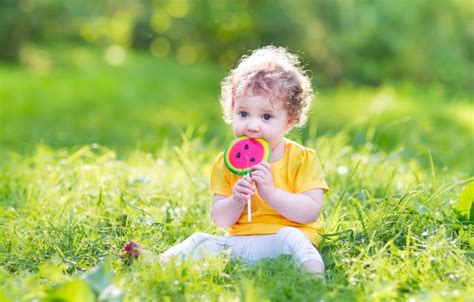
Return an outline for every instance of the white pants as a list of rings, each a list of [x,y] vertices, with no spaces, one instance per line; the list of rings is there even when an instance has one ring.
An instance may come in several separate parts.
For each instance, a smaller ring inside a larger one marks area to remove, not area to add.
[[[180,243],[172,247],[163,253],[160,257],[162,261],[166,262],[176,257],[186,259],[190,257],[197,260],[208,254],[213,255],[228,250],[232,259],[239,259],[247,264],[252,264],[263,258],[275,258],[281,255],[289,255],[293,257],[297,263],[298,267],[307,261],[312,260],[318,261],[324,266],[322,258],[320,254],[307,237],[301,231],[296,228],[290,227],[284,227],[274,234],[266,235],[224,236],[211,235],[206,233],[197,233],[192,235]]]

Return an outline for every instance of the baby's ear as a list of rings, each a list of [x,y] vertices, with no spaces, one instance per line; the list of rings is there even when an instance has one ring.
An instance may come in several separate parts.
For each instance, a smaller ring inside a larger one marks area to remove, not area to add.
[[[288,119],[287,124],[285,130],[285,132],[289,132],[294,126],[296,123],[296,121],[292,119]]]

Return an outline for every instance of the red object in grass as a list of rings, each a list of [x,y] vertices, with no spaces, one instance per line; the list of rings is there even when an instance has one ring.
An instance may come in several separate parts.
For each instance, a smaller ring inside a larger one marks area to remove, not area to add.
[[[125,255],[122,256],[128,256],[129,259],[133,260],[138,258],[140,254],[140,248],[139,244],[134,241],[130,241],[122,248],[122,252],[123,251]]]

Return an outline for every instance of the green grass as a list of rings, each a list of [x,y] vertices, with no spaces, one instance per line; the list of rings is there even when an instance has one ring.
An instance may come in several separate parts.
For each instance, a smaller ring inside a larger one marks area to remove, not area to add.
[[[116,256],[125,242],[134,239],[153,254],[157,254],[195,232],[224,233],[212,225],[208,213],[210,202],[208,178],[212,161],[231,136],[230,129],[222,122],[217,100],[219,80],[225,73],[211,66],[182,66],[166,59],[155,60],[143,55],[131,55],[122,67],[111,67],[101,63],[100,57],[93,53],[77,66],[69,58],[58,57],[56,67],[43,75],[7,66],[0,68],[0,252],[0,300],[24,301],[55,298],[83,294],[78,300],[86,300],[91,290],[83,275],[99,263],[107,263],[99,279],[112,283],[123,292],[125,301],[159,300],[220,301],[238,300],[305,301],[323,300],[334,301],[398,300],[431,301],[466,301],[473,298],[474,225],[465,222],[454,208],[460,194],[467,184],[473,181],[472,140],[474,109],[467,96],[449,94],[439,88],[419,89],[409,85],[362,88],[346,86],[335,89],[321,89],[313,110],[309,127],[292,132],[291,137],[317,150],[331,190],[325,200],[324,216],[326,231],[321,251],[327,266],[325,283],[298,272],[287,257],[261,262],[249,268],[224,256],[163,266],[146,260],[127,266]]]

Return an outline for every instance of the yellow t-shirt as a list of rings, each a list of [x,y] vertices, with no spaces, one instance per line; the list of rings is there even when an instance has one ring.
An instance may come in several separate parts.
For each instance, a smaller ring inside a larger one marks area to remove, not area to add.
[[[329,190],[320,167],[319,161],[314,150],[304,147],[289,139],[285,139],[286,144],[284,154],[282,158],[276,162],[271,163],[271,170],[275,187],[291,193],[301,193],[311,189],[323,189],[325,192]],[[247,235],[270,234],[276,233],[281,228],[287,226],[295,227],[303,231],[313,244],[319,245],[324,228],[320,220],[307,224],[302,224],[289,220],[274,210],[257,193],[251,199],[252,217],[251,222],[247,222],[247,207],[244,208],[240,217],[236,223],[227,230],[230,235]],[[240,177],[232,172],[224,165],[223,152],[218,155],[213,164],[210,181],[211,193],[227,196],[231,196],[234,185]]]

